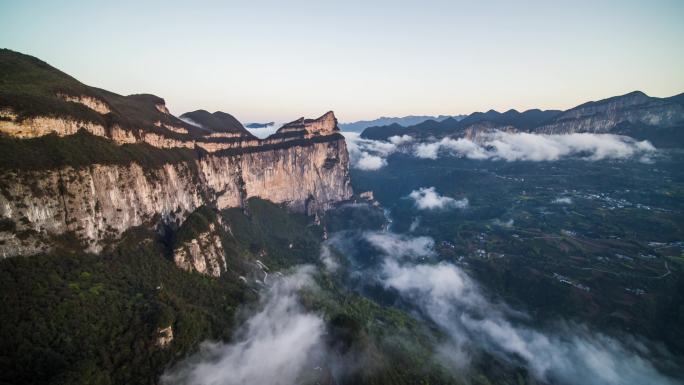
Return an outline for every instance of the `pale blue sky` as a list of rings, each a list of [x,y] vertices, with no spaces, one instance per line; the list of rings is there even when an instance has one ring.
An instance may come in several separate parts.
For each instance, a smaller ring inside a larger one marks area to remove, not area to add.
[[[303,116],[316,116],[333,109],[341,121],[411,114],[456,114],[489,109],[568,108],[577,104],[639,89],[653,96],[667,96],[684,92],[684,0],[496,1],[187,1],[64,1],[0,0],[0,46],[36,56],[89,84],[123,94],[146,92],[164,97],[175,115],[199,108],[228,111],[243,121],[288,120]]]

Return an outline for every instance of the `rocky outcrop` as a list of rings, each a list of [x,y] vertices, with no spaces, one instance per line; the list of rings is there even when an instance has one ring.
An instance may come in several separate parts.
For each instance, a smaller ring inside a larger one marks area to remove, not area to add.
[[[8,110],[1,110],[0,119],[0,132],[13,137],[24,139],[35,138],[51,134],[55,134],[62,137],[76,134],[81,129],[93,135],[100,136],[110,139],[119,144],[145,143],[160,148],[193,148],[198,147],[208,152],[215,152],[225,150],[240,150],[251,151],[266,146],[280,145],[285,142],[311,138],[315,136],[325,136],[339,132],[334,114],[329,112],[317,119],[300,119],[284,126],[273,136],[263,139],[259,139],[251,135],[243,128],[247,134],[233,131],[208,132],[201,136],[189,134],[187,127],[157,121],[153,123],[154,127],[161,128],[177,136],[146,130],[133,131],[118,125],[114,125],[107,127],[92,122],[76,120],[71,118],[37,117],[18,119],[16,115]]]
[[[156,109],[160,112],[164,114],[169,115],[170,113],[168,109],[165,104],[166,103],[156,103],[155,106]]]
[[[106,114],[112,112],[108,105],[104,101],[91,97],[82,95],[80,96],[76,96],[60,93],[58,93],[57,96],[65,101],[70,102],[78,103],[83,105],[95,111],[100,114]]]
[[[300,133],[308,136],[317,135],[328,135],[338,131],[337,121],[332,111],[330,111],[317,119],[309,119],[301,118],[285,125],[277,132],[281,134]]]
[[[156,332],[157,332],[157,336],[156,345],[160,348],[164,349],[168,347],[174,339],[173,330],[172,325],[164,328],[158,328]]]
[[[224,249],[221,240],[218,229],[219,224],[211,222],[206,230],[190,240],[183,242],[174,249],[173,254],[173,259],[177,266],[188,271],[195,271],[201,274],[219,277],[227,268]]]
[[[325,126],[319,121],[313,124],[322,132],[332,132],[331,136],[317,134],[314,139],[301,135],[281,140],[277,138],[257,142],[255,146],[219,151],[196,160],[165,165],[152,169],[145,169],[136,163],[125,165],[104,165],[96,164],[81,168],[68,167],[46,170],[7,170],[0,173],[0,219],[13,223],[13,231],[0,231],[0,257],[33,254],[51,249],[51,238],[67,233],[74,233],[88,251],[97,252],[108,242],[118,239],[125,230],[159,218],[164,221],[181,220],[201,205],[209,205],[219,209],[244,206],[248,198],[257,197],[286,205],[292,210],[312,214],[329,208],[336,202],[348,199],[352,194],[348,171],[348,155],[344,138],[336,131],[336,127]],[[325,119],[326,124],[334,124],[334,117]]]
[[[1,115],[4,119],[0,120],[0,132],[13,137],[24,139],[38,137],[55,133],[61,136],[73,135],[82,128],[96,136],[106,136],[106,129],[101,125],[86,121],[80,121],[75,119],[65,118],[43,117],[44,116],[26,118],[18,121],[16,114],[10,111],[6,110]],[[125,138],[128,136],[117,134],[115,140],[119,143],[127,143],[119,138]]]
[[[333,113],[329,112],[317,119],[298,119],[266,139],[258,139],[250,133],[230,114],[200,110],[186,114],[184,120],[171,115],[162,98],[148,94],[121,95],[86,85],[36,58],[0,48],[0,66],[3,70],[0,86],[0,139],[4,149],[14,155],[0,158],[0,258],[48,252],[58,246],[96,253],[119,239],[125,231],[135,226],[164,224],[175,229],[199,208],[210,206],[213,210],[247,206],[249,198],[256,197],[284,205],[292,210],[314,215],[351,196],[347,149]],[[227,269],[220,240],[222,227],[215,223],[213,227],[194,232],[170,249],[178,266],[216,277]]]
[[[622,124],[641,125],[659,127],[671,127],[684,124],[684,106],[668,98],[652,98],[642,92],[636,91],[628,94],[599,101],[586,103],[564,112],[549,123],[536,128],[535,132],[550,134],[564,134],[578,132],[604,133],[610,131]]]

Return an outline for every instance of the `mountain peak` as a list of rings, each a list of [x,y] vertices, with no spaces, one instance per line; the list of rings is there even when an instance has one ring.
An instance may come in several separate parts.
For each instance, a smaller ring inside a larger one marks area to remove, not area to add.
[[[623,96],[623,97],[632,96],[637,96],[648,97],[648,95],[641,91],[637,90],[630,92],[624,95]]]
[[[238,133],[245,136],[252,136],[235,117],[230,114],[221,111],[217,111],[213,113],[201,109],[194,111],[185,113],[179,116],[182,119],[188,121],[203,128],[209,129],[215,132],[224,133]]]
[[[318,118],[314,119],[310,119],[300,118],[284,125],[277,131],[280,133],[295,131],[306,131],[307,134],[328,135],[339,131],[336,118],[333,111],[329,111]]]

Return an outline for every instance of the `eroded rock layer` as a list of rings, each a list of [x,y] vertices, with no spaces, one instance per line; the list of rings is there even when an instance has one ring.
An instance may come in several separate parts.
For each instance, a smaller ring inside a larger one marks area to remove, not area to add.
[[[328,209],[333,203],[350,198],[352,193],[348,172],[348,155],[344,138],[339,134],[333,114],[329,113],[318,119],[308,121],[301,134],[282,138],[275,136],[259,142],[255,145],[218,151],[196,159],[149,169],[135,163],[120,165],[95,164],[84,167],[66,167],[44,170],[5,170],[0,173],[0,219],[4,223],[0,229],[0,257],[33,254],[51,249],[54,238],[66,234],[73,234],[89,251],[98,252],[108,241],[117,240],[126,229],[156,220],[167,221],[180,221],[199,206],[209,205],[218,209],[244,206],[248,198],[257,197],[284,204],[295,211],[312,213]]]

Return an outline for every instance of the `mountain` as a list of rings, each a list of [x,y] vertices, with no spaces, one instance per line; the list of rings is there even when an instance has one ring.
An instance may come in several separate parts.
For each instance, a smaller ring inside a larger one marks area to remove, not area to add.
[[[181,120],[205,129],[211,129],[214,133],[231,134],[252,138],[253,137],[237,119],[228,113],[218,111],[211,113],[205,110],[197,110],[192,112],[188,112],[180,115]]]
[[[232,207],[246,207],[250,197],[258,197],[286,205],[292,211],[314,214],[326,210],[337,202],[351,197],[347,148],[333,112],[329,112],[317,119],[300,119],[284,126],[270,137],[259,139],[249,134],[235,118],[223,112],[210,113],[200,110],[182,115],[196,124],[190,124],[170,114],[161,98],[151,95],[123,96],[85,85],[36,58],[3,49],[0,53],[0,185],[0,256],[6,257],[35,254],[55,249],[60,237],[69,236],[90,252],[98,253],[132,227],[146,225],[167,225],[183,222],[191,212],[202,206],[210,206],[220,210]]]
[[[558,116],[562,112],[555,110],[544,110],[534,109],[525,111],[521,113],[516,110],[512,109],[502,113],[492,110],[485,113],[477,112],[472,114],[460,121],[459,126],[464,128],[474,124],[487,122],[495,125],[506,126],[510,125],[522,130],[529,130]]]
[[[372,120],[364,120],[353,122],[340,124],[340,129],[344,131],[361,132],[368,127],[383,126],[396,124],[405,127],[416,125],[428,120],[441,121],[450,118],[458,120],[464,118],[466,115],[461,115],[449,116],[445,115],[433,116],[418,116],[410,115],[403,117],[383,117]]]
[[[667,98],[650,97],[638,90],[630,93],[597,101],[588,102],[563,112],[546,124],[536,127],[535,131],[543,133],[599,132],[610,132],[621,124],[640,125],[655,127],[673,127],[684,124],[684,106],[681,102],[682,94]]]
[[[275,122],[260,123],[252,122],[254,123],[249,123],[245,124],[245,127],[248,128],[254,129],[261,128],[265,128],[270,127],[275,125]]]
[[[522,112],[511,110],[502,113],[492,110],[485,112],[476,112],[458,121],[449,119],[441,121],[428,121],[408,127],[387,126],[379,127],[368,127],[360,136],[370,139],[383,140],[395,135],[410,135],[419,137],[455,135],[459,136],[484,130],[499,129],[550,134],[565,134],[579,132],[633,134],[638,137],[655,138],[662,136],[673,136],[682,139],[682,132],[678,128],[684,125],[684,93],[668,98],[649,97],[642,92],[636,91],[623,95],[586,103],[565,111],[532,109]],[[654,131],[648,128],[659,128]]]
[[[384,140],[395,135],[410,135],[416,137],[452,135],[463,132],[469,128],[478,127],[505,127],[512,126],[527,130],[549,120],[558,115],[561,111],[550,110],[544,111],[536,109],[520,112],[512,109],[503,113],[491,110],[484,113],[480,112],[476,112],[461,119],[449,118],[440,121],[432,120],[428,120],[412,126],[402,128],[395,126],[382,126],[370,127],[365,130],[361,136],[369,139]]]
[[[82,84],[77,80],[36,58],[3,48],[0,52],[0,130],[15,137],[28,138],[41,136],[53,132],[63,135],[75,134],[81,127],[99,136],[105,136],[119,142],[189,139],[200,138],[209,132],[188,124],[170,114],[163,99],[153,95],[145,94],[123,96],[104,90]]]

